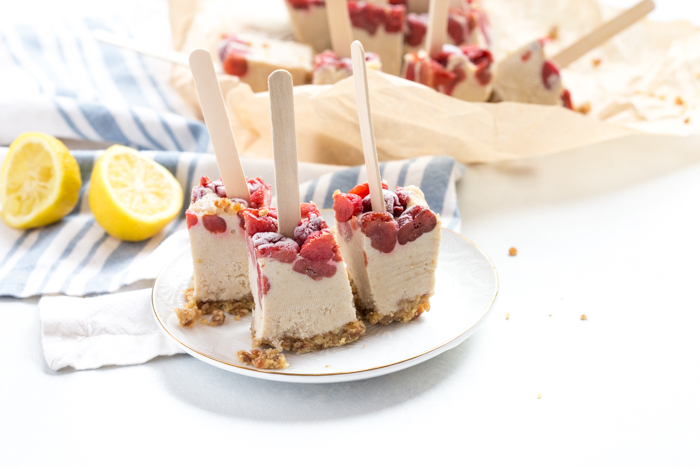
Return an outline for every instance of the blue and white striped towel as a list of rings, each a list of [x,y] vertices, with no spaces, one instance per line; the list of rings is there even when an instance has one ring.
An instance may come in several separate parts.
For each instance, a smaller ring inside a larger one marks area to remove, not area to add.
[[[78,205],[74,211],[60,222],[44,228],[22,231],[0,225],[0,296],[25,297],[57,293],[76,296],[113,292],[126,285],[145,279],[153,279],[168,260],[189,242],[183,224],[185,205],[181,215],[156,236],[143,242],[124,242],[110,236],[96,223],[90,211],[86,194],[93,163],[102,152],[90,151],[73,151],[79,162],[84,183]],[[457,231],[461,225],[457,207],[455,183],[463,174],[464,166],[445,156],[426,157],[380,164],[382,175],[392,189],[397,185],[416,185],[422,188],[431,207],[441,214],[444,226]],[[332,171],[302,184],[299,189],[302,200],[315,202],[319,207],[330,209],[333,203],[332,194],[335,189],[347,190],[367,179],[364,167],[336,168],[321,166],[323,171]],[[180,182],[186,194],[202,175],[219,176],[213,156],[190,153],[156,152],[143,151],[144,155],[152,157],[171,171]],[[261,176],[272,185],[272,160],[244,159],[244,167],[248,176]],[[314,164],[301,164],[300,169],[301,179],[308,179],[314,169]]]
[[[187,105],[168,84],[170,64],[98,42],[92,36],[93,30],[111,30],[127,36],[130,30],[112,20],[70,17],[57,21],[35,25],[21,24],[6,24],[0,31],[0,145],[7,145],[22,132],[40,131],[63,139],[118,143],[149,150],[206,152],[209,145],[209,136],[203,123],[193,118]]]

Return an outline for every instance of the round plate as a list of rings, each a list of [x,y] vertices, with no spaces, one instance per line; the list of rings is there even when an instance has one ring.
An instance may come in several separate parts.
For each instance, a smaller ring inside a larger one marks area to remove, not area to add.
[[[261,370],[239,363],[235,355],[237,350],[251,350],[250,315],[237,321],[229,315],[223,325],[216,327],[197,324],[190,328],[180,327],[173,309],[184,304],[183,290],[190,285],[193,272],[190,248],[186,249],[162,270],[154,285],[152,301],[156,319],[164,331],[186,352],[204,362],[235,373],[270,380],[304,383],[329,383],[364,379],[379,376],[404,369],[434,357],[460,344],[481,326],[490,312],[498,291],[498,278],[493,263],[478,246],[451,230],[443,229],[436,274],[436,293],[431,299],[431,310],[407,324],[367,325],[367,332],[359,340],[344,346],[303,354],[284,352],[290,367],[283,370]],[[332,225],[332,214],[323,216]]]

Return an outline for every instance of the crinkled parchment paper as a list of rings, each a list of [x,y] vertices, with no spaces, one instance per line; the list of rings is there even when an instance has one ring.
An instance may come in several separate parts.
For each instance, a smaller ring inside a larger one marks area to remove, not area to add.
[[[449,154],[463,162],[486,162],[515,159],[558,152],[638,132],[684,135],[700,132],[700,29],[686,22],[662,23],[644,20],[588,54],[563,71],[564,84],[571,90],[575,106],[590,105],[590,112],[585,116],[562,108],[512,103],[467,103],[435,92],[425,87],[380,73],[370,73],[371,102],[379,155],[382,161],[431,154]],[[618,12],[600,6],[596,0],[482,0],[489,12],[495,40],[493,51],[497,60],[526,41],[550,35],[554,37],[547,50],[551,55]],[[294,88],[299,160],[337,164],[359,164],[363,162],[352,81],[346,80],[333,86],[301,86]],[[170,0],[174,47],[185,52],[203,46],[214,52],[223,32],[258,31],[273,37],[290,38],[291,29],[283,0],[256,2],[240,0]],[[221,81],[240,151],[249,156],[271,157],[269,102],[267,93],[253,94],[249,87],[228,76],[222,76]],[[194,107],[199,107],[189,69],[175,66],[171,82]]]

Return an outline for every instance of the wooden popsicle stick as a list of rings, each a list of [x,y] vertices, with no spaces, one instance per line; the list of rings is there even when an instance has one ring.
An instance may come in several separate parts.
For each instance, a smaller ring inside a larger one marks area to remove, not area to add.
[[[351,54],[350,46],[353,40],[352,28],[347,4],[347,0],[326,0],[326,11],[330,32],[333,51],[339,58],[350,58]]]
[[[268,76],[272,131],[272,139],[275,174],[275,184],[277,200],[278,232],[289,238],[294,238],[294,229],[301,223],[297,154],[294,111],[293,84],[291,74],[285,70],[277,70]]]
[[[141,42],[128,37],[122,36],[103,30],[97,30],[92,33],[94,39],[107,44],[122,48],[179,65],[189,66],[189,59],[187,54],[169,48],[150,45],[145,45]],[[225,74],[219,63],[215,63],[214,67],[218,74]]]
[[[446,41],[448,22],[449,0],[431,0],[429,8],[429,21],[427,27],[426,49],[431,57],[439,54],[442,50],[442,48]]]
[[[217,164],[221,175],[226,193],[229,198],[239,198],[250,202],[250,196],[248,187],[231,126],[220,87],[209,50],[197,49],[190,54],[189,62],[207,128],[209,132],[216,157]]]
[[[362,143],[370,193],[371,204],[373,212],[385,212],[386,208],[384,200],[375,139],[374,134],[369,98],[365,54],[362,44],[358,41],[354,41],[351,46],[353,75]]]
[[[578,40],[561,51],[550,59],[561,67],[566,67],[573,62],[595,48],[602,44],[638,21],[654,10],[655,5],[653,0],[644,0],[609,21],[604,23],[588,34]]]

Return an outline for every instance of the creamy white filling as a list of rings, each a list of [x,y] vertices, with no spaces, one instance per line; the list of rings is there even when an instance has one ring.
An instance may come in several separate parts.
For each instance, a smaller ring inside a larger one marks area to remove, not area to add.
[[[346,269],[345,262],[332,262],[338,269],[331,278],[325,277],[317,281],[306,275],[292,270],[293,263],[284,263],[265,257],[249,262],[251,287],[253,291],[256,308],[253,314],[253,327],[256,339],[264,339],[273,342],[284,337],[289,337],[303,339],[331,332],[339,331],[345,325],[356,320],[356,314]],[[261,296],[258,291],[258,274],[264,274],[270,286],[268,292]]]
[[[193,262],[194,274],[193,278],[195,299],[205,301],[240,300],[250,292],[247,267],[247,252],[244,229],[240,228],[238,215],[219,211],[217,215],[227,223],[227,230],[222,233],[212,233],[203,226],[202,213],[197,213],[197,224],[188,229],[190,239]]]

